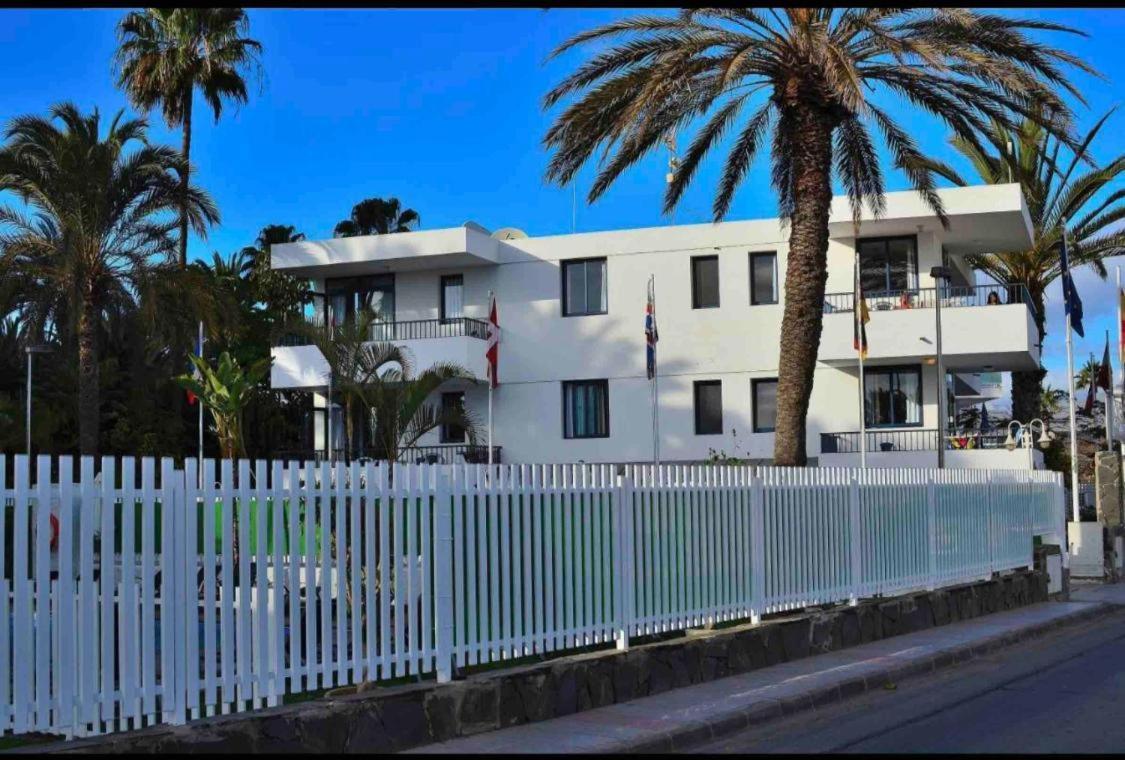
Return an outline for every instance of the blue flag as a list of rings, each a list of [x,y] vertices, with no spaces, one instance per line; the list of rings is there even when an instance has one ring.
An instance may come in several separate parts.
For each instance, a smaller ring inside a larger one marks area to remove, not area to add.
[[[1071,326],[1080,337],[1085,337],[1082,323],[1083,309],[1081,300],[1075,288],[1069,267],[1068,258],[1066,233],[1064,228],[1063,232],[1061,254],[1061,275],[1064,299],[1065,313],[1070,316]]]

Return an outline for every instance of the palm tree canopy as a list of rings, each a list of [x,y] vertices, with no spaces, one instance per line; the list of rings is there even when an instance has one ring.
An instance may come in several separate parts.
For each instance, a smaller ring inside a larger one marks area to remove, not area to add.
[[[179,174],[185,166],[181,155],[173,149],[147,143],[145,119],[125,119],[123,110],[116,114],[103,138],[97,109],[85,116],[71,103],[52,106],[49,117],[25,116],[14,119],[5,131],[6,144],[0,151],[0,191],[9,190],[22,200],[25,208],[0,207],[0,248],[6,276],[21,280],[19,304],[36,325],[69,325],[77,316],[77,304],[84,301],[107,316],[133,302],[173,253],[179,203]],[[188,221],[201,237],[220,217],[212,198],[195,186],[188,193]]]
[[[793,155],[795,107],[814,108],[830,121],[834,135],[832,169],[847,193],[856,220],[865,201],[876,215],[883,210],[883,183],[872,132],[879,134],[890,150],[893,161],[944,222],[941,203],[935,191],[934,173],[910,135],[878,102],[882,96],[898,97],[937,117],[972,144],[993,119],[1009,128],[1019,116],[1037,120],[1069,140],[1069,109],[1055,90],[1062,89],[1081,102],[1083,97],[1061,72],[1063,64],[1092,72],[1079,58],[1027,36],[1026,30],[1077,32],[1059,24],[953,8],[791,8],[779,9],[686,9],[677,16],[635,16],[582,33],[559,46],[553,55],[593,43],[626,38],[592,57],[545,95],[546,108],[576,95],[546,134],[545,144],[554,151],[547,170],[548,179],[565,185],[597,150],[602,156],[587,199],[592,203],[628,168],[673,134],[703,120],[674,172],[665,195],[665,212],[674,208],[705,157],[734,131],[711,209],[716,220],[724,217],[757,152],[770,141],[773,181],[783,218],[793,216],[795,195]]]
[[[367,198],[354,206],[348,219],[343,220],[337,224],[334,230],[334,237],[350,237],[354,236],[386,234],[411,231],[420,225],[420,215],[413,209],[403,209],[400,202],[397,198],[392,197],[387,199],[377,198]]]
[[[979,180],[987,184],[1020,183],[1035,232],[1032,249],[996,252],[969,259],[973,266],[999,282],[1023,282],[1037,298],[1061,273],[1059,256],[1064,226],[1068,236],[1068,253],[1071,265],[1089,264],[1103,279],[1106,275],[1104,258],[1125,254],[1125,232],[1118,223],[1125,218],[1125,188],[1119,187],[1125,172],[1125,152],[1100,165],[1091,154],[1092,144],[1115,109],[1111,109],[1071,148],[1035,120],[1027,119],[1013,129],[995,121],[984,134],[986,145],[970,142],[959,136],[951,137],[951,145],[970,162]],[[958,185],[969,184],[960,174],[940,162],[929,162],[935,172]]]
[[[120,44],[115,59],[119,87],[124,89],[134,107],[146,111],[160,105],[164,119],[169,126],[181,125],[189,113],[193,91],[197,86],[218,122],[225,100],[244,104],[248,99],[244,74],[249,70],[260,72],[259,56],[261,44],[248,37],[249,23],[246,13],[241,8],[148,8],[128,13],[118,25]]]

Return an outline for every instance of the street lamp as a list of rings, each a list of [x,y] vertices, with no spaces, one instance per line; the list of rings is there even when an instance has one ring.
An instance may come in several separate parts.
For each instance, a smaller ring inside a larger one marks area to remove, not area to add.
[[[1034,462],[1032,454],[1034,429],[1037,422],[1041,431],[1037,442],[1042,449],[1047,449],[1056,437],[1055,433],[1048,430],[1046,423],[1041,418],[1036,418],[1025,425],[1016,420],[1012,420],[1008,426],[1008,433],[1003,446],[1012,452],[1018,446],[1011,427],[1016,426],[1017,434],[1021,429],[1027,428],[1027,434],[1021,437],[1020,444],[1028,451],[1029,469],[1034,469]]]
[[[53,350],[49,345],[30,345],[25,348],[27,356],[26,423],[26,448],[28,457],[31,457],[31,438],[32,404],[33,355],[37,353],[44,354],[49,353]]]
[[[945,434],[946,420],[946,387],[942,351],[941,328],[941,317],[942,285],[952,277],[949,269],[944,266],[933,266],[929,274],[935,281],[935,328],[936,336],[935,340],[938,389],[938,468],[944,468],[944,452],[946,440]]]

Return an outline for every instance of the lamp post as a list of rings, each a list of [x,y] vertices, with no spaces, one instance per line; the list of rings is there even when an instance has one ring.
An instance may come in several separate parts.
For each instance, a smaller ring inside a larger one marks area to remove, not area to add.
[[[33,355],[37,353],[43,354],[50,353],[52,350],[48,345],[30,345],[26,347],[27,361],[26,418],[26,450],[29,458],[31,455],[32,392],[33,372]]]
[[[1018,445],[1012,431],[1014,425],[1017,432],[1026,428],[1027,434],[1022,436],[1019,444],[1028,452],[1028,462],[1029,470],[1034,470],[1034,462],[1032,453],[1033,447],[1034,426],[1038,423],[1040,430],[1040,436],[1036,442],[1044,451],[1056,437],[1054,433],[1048,430],[1046,423],[1039,417],[1025,424],[1013,419],[1008,426],[1008,434],[1003,446],[1013,452]]]
[[[937,464],[938,468],[944,468],[944,454],[946,438],[945,434],[946,424],[946,386],[942,351],[941,308],[943,289],[943,284],[950,279],[950,271],[944,266],[934,266],[929,273],[935,282],[935,331],[936,367],[938,383],[938,451]]]

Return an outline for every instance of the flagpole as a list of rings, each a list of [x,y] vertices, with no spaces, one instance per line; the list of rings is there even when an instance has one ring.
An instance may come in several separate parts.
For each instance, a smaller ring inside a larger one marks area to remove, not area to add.
[[[1066,340],[1069,404],[1070,449],[1071,461],[1071,485],[1072,517],[1074,522],[1079,522],[1078,478],[1075,397],[1075,389],[1071,326],[1071,317],[1068,310],[1066,317]]]
[[[1114,411],[1112,390],[1113,386],[1112,371],[1112,363],[1108,349],[1108,342],[1109,332],[1106,328],[1106,349],[1105,356],[1107,365],[1106,370],[1108,383],[1106,388],[1104,388],[1106,400],[1105,403],[1105,419],[1107,450],[1112,452],[1113,448],[1112,417]]]
[[[204,456],[203,441],[203,399],[199,397],[198,422],[198,445],[199,473],[200,489],[203,485],[203,460]],[[199,359],[202,360],[203,355],[204,333],[204,325],[202,319],[198,326],[198,349]]]
[[[653,454],[655,467],[660,467],[658,412],[658,380],[656,347],[654,342],[653,350],[652,405]],[[653,327],[655,331],[655,314],[656,310],[655,297],[655,275],[650,275],[649,288],[649,298],[652,304],[652,313]]]
[[[489,477],[491,477],[493,463],[493,388],[495,384],[494,370],[490,361],[488,371],[487,427],[487,461]],[[491,322],[492,318],[492,310],[494,302],[494,291],[490,290],[488,299],[489,309],[490,333],[492,332]]]
[[[860,460],[861,468],[866,468],[866,429],[865,388],[864,353],[861,336],[861,342],[858,353],[859,420],[860,438]],[[862,297],[862,293],[858,287],[859,281],[859,268],[858,264],[859,254],[857,245],[855,256],[856,260],[853,279],[853,306],[854,312],[853,317],[856,321],[861,319],[861,304],[854,302],[854,294],[859,293]]]

